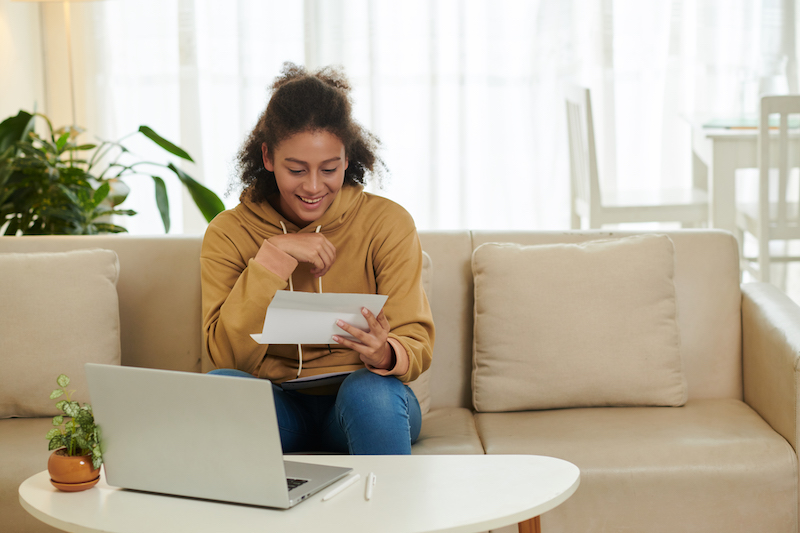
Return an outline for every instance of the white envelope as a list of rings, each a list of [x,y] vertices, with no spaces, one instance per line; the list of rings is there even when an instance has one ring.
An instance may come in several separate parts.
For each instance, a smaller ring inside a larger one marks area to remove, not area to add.
[[[348,293],[317,293],[278,291],[267,309],[263,330],[261,334],[251,334],[252,338],[260,344],[335,344],[331,336],[335,334],[347,338],[352,338],[336,325],[336,321],[340,319],[365,331],[369,330],[367,322],[360,310],[366,306],[376,317],[380,312],[388,297],[383,295]]]

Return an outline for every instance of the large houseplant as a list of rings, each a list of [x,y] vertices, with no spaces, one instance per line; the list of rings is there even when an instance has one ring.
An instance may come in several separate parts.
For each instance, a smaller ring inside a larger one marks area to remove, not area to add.
[[[80,144],[78,138],[83,131],[74,127],[55,128],[44,114],[22,111],[0,123],[0,228],[6,235],[27,234],[88,234],[125,232],[125,228],[111,222],[111,215],[136,215],[134,211],[120,207],[130,190],[125,180],[133,176],[150,176],[155,184],[155,198],[166,233],[170,228],[169,204],[165,182],[154,170],[167,169],[182,182],[208,222],[225,207],[219,197],[172,163],[145,161],[134,156],[121,142],[133,135],[144,135],[170,154],[189,161],[193,160],[186,151],[168,141],[146,126],[116,142],[104,141]],[[36,133],[36,121],[44,123],[44,134]]]

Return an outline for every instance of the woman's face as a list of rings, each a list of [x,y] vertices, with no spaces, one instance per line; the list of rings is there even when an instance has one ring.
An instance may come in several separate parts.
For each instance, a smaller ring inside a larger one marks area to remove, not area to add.
[[[270,155],[266,143],[262,144],[262,154],[265,168],[274,173],[280,194],[279,205],[275,206],[282,215],[299,227],[304,227],[321,217],[331,205],[343,185],[345,170],[348,165],[344,145],[338,137],[326,131],[319,130],[298,133],[280,142]]]

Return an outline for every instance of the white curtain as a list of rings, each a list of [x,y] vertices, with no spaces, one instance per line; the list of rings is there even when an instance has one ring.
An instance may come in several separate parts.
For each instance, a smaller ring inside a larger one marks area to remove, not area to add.
[[[223,197],[235,180],[234,155],[268,100],[267,88],[285,60],[315,67],[342,64],[354,85],[355,116],[382,139],[390,175],[379,192],[409,209],[420,229],[558,229],[568,227],[568,162],[561,86],[566,82],[585,84],[592,90],[602,180],[609,186],[646,188],[691,181],[690,128],[692,121],[755,113],[759,93],[797,91],[794,0],[408,0],[401,2],[366,0],[119,0],[76,5],[72,11],[79,27],[76,65],[83,74],[78,90],[79,121],[104,138],[115,139],[145,123],[192,154],[197,164],[181,166]],[[162,233],[149,179],[133,184],[128,206],[141,214],[121,221],[134,233]],[[166,175],[173,211],[173,232],[202,233],[205,224],[175,180]],[[131,146],[148,157],[162,157],[142,141]],[[230,208],[237,204],[237,189],[223,199]]]

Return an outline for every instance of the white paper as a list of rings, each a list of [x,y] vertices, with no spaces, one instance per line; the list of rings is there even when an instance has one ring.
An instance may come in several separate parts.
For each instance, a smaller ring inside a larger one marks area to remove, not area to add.
[[[386,295],[347,293],[317,293],[278,291],[267,309],[263,330],[261,334],[251,334],[252,338],[261,344],[333,344],[332,335],[338,335],[348,338],[352,338],[336,325],[338,319],[366,331],[370,328],[360,310],[366,306],[376,317],[380,312],[387,299]]]

